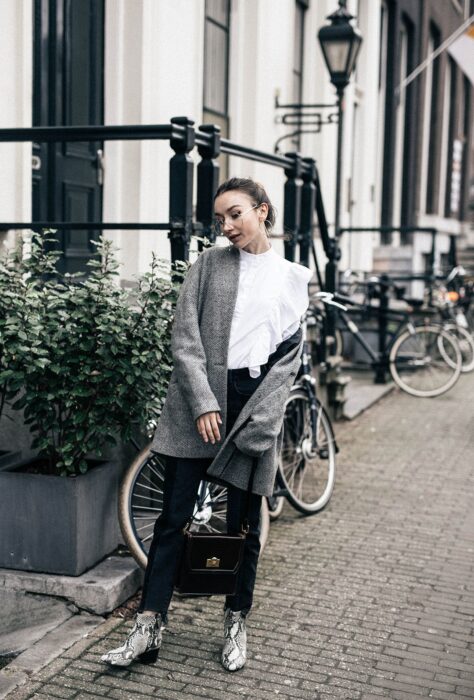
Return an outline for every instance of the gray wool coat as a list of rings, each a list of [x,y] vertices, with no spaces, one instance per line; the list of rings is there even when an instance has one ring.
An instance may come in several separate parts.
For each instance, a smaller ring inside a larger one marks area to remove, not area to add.
[[[301,363],[302,333],[297,343],[275,362],[243,408],[230,431],[226,431],[227,384],[227,360],[232,318],[237,296],[241,255],[236,247],[209,247],[201,253],[196,261],[189,269],[182,285],[176,306],[171,339],[171,346],[174,365],[166,397],[153,439],[151,448],[160,454],[188,458],[214,458],[207,472],[210,480],[247,490],[254,458],[256,463],[252,492],[262,495],[272,495],[283,431],[284,406]],[[219,411],[223,422],[219,427],[222,440],[206,444],[197,431],[196,420],[199,416],[210,411]]]

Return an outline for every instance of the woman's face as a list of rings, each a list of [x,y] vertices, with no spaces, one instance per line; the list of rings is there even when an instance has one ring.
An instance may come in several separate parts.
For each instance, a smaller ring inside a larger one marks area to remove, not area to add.
[[[240,248],[244,248],[251,242],[260,238],[267,239],[264,222],[268,214],[268,204],[255,205],[251,198],[245,193],[239,190],[231,190],[222,194],[216,198],[214,205],[216,222],[219,226],[221,233],[226,236],[233,245]]]

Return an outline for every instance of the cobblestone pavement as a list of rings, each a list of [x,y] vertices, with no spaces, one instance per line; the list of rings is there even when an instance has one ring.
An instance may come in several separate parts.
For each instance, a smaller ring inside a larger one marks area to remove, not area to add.
[[[216,699],[251,697],[260,700],[338,698],[373,700],[381,698],[474,698],[473,630],[474,604],[474,514],[473,503],[474,461],[474,375],[463,377],[452,392],[435,400],[419,400],[395,392],[350,424],[336,426],[341,449],[337,487],[327,511],[305,519],[286,506],[281,519],[272,525],[269,543],[260,564],[254,609],[249,619],[249,659],[245,668],[236,674],[227,673],[218,664],[221,639],[221,599],[175,600],[159,661],[151,666],[134,665],[122,670],[108,669],[99,660],[99,654],[120,643],[132,622],[112,618],[29,681],[27,685],[7,696],[12,700],[58,698],[89,700],[101,697],[140,700],[157,697],[165,700]]]

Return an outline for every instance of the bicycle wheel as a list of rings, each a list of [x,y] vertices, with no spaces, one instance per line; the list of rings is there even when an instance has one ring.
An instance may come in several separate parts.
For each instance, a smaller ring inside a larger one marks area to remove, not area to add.
[[[277,475],[280,484],[287,492],[287,499],[294,508],[305,514],[312,514],[322,510],[328,503],[334,487],[336,468],[336,445],[331,424],[325,410],[316,398],[314,433],[312,428],[311,411],[311,400],[303,389],[295,388],[291,392],[285,404],[285,409],[281,455]]]
[[[431,325],[423,326],[410,326],[397,337],[390,351],[389,360],[390,373],[395,382],[402,390],[416,397],[427,398],[438,396],[452,388],[460,376],[462,363],[461,351],[455,337],[440,326]],[[445,361],[445,354],[451,358],[450,364]]]
[[[119,493],[119,521],[122,534],[131,554],[142,568],[146,568],[148,551],[152,541],[155,522],[162,511],[163,503],[163,491],[165,464],[164,459],[147,447],[140,452],[130,465],[123,477]],[[193,531],[214,532],[226,532],[227,491],[225,487],[206,481],[204,495],[201,505],[196,501],[191,527]],[[269,517],[266,499],[262,498],[260,533],[261,552],[264,549],[269,531]]]
[[[277,495],[273,495],[266,498],[268,508],[269,516],[271,522],[276,520],[280,516],[283,509],[284,503],[284,497]]]
[[[472,336],[473,334],[474,336],[474,304],[470,304],[470,305],[465,312],[465,315],[468,326],[468,329]]]
[[[461,372],[466,373],[471,372],[474,368],[474,339],[469,331],[455,323],[443,324],[443,328],[453,335],[458,342],[462,358],[462,365]],[[440,341],[440,351],[445,361],[451,366],[455,366],[455,364],[449,353],[445,351],[443,338],[441,336]]]

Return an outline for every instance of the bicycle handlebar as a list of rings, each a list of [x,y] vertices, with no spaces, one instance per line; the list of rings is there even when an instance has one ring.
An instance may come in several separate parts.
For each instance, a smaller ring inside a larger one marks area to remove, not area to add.
[[[453,267],[446,279],[446,283],[450,283],[457,276],[463,276],[467,273],[462,265],[458,265],[454,267]]]
[[[347,307],[343,305],[346,303],[351,305],[356,304],[350,298],[343,295],[330,293],[331,292],[318,292],[314,294],[313,293],[312,297],[320,300],[324,303],[337,307],[345,311],[347,310]]]

